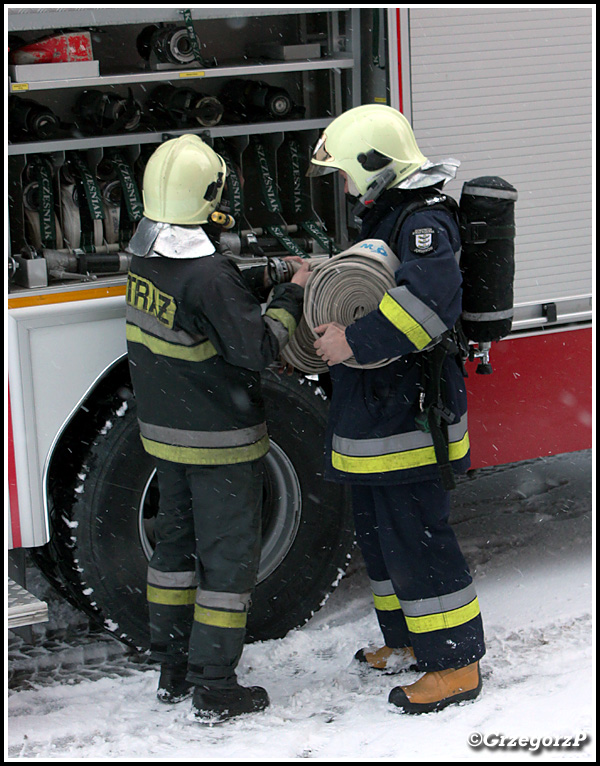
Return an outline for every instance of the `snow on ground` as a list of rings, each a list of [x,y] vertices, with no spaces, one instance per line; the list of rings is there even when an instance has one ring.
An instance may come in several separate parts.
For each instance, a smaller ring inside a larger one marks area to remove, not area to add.
[[[266,686],[272,706],[263,713],[210,728],[190,720],[190,700],[171,707],[160,704],[155,697],[158,672],[154,666],[136,664],[112,637],[98,636],[79,643],[73,638],[57,653],[50,639],[31,651],[13,640],[9,653],[10,686],[6,743],[8,760],[74,760],[282,761],[302,759],[342,761],[458,761],[595,760],[594,725],[592,491],[592,453],[587,451],[482,471],[455,491],[454,526],[475,577],[486,629],[487,653],[482,662],[484,685],[480,699],[425,716],[408,716],[394,711],[386,699],[400,677],[358,673],[351,660],[357,648],[380,641],[366,575],[358,556],[354,556],[350,572],[317,615],[308,624],[281,639],[247,645],[238,673],[242,684]],[[49,605],[61,615],[55,621],[63,619],[66,606],[54,598]],[[487,746],[469,747],[469,740],[486,737]],[[401,682],[417,680],[419,674],[405,674]],[[568,737],[578,746],[558,746]]]

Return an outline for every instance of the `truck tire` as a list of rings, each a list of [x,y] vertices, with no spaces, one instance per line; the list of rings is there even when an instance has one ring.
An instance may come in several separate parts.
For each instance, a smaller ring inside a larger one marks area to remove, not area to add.
[[[345,487],[322,480],[323,438],[328,404],[309,380],[297,377],[282,377],[268,371],[263,382],[271,449],[265,460],[263,515],[263,546],[257,586],[252,600],[247,633],[248,641],[282,637],[291,629],[301,625],[322,605],[346,569],[353,540],[349,497]],[[121,641],[145,651],[149,646],[146,594],[146,568],[153,549],[153,520],[159,499],[152,458],[141,447],[134,399],[130,400],[111,417],[93,442],[79,474],[79,484],[74,489],[76,499],[71,508],[54,516],[54,546],[58,550],[57,565],[76,603]]]

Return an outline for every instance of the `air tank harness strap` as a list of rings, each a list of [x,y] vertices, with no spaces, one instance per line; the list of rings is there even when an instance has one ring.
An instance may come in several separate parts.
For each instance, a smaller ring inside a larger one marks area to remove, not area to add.
[[[444,488],[450,491],[456,487],[453,469],[450,465],[448,439],[448,425],[455,421],[455,414],[444,404],[444,395],[442,381],[442,368],[447,355],[459,355],[459,347],[453,337],[453,332],[449,331],[441,336],[441,340],[432,348],[419,354],[422,374],[422,390],[420,400],[421,413],[415,419],[416,426],[424,432],[431,434],[437,463]]]
[[[514,239],[516,232],[516,227],[513,225],[489,225],[486,221],[476,222],[471,221],[466,223],[461,222],[460,231],[462,244],[484,244],[489,241],[503,239]]]
[[[429,189],[424,193],[426,194],[411,202],[404,207],[394,225],[388,240],[392,248],[394,249],[402,226],[409,216],[422,210],[443,209],[451,214],[455,219],[456,223],[460,226],[459,208],[455,200],[451,197],[440,192],[436,193]]]
[[[463,374],[466,378],[466,371],[462,362],[463,341],[457,329],[453,328],[442,335],[440,340],[429,350],[420,352],[422,374],[421,413],[415,418],[416,426],[423,431],[431,434],[437,463],[444,488],[448,490],[454,489],[456,485],[453,470],[450,464],[448,440],[448,425],[454,421],[455,415],[444,404],[442,386],[442,371],[444,360],[448,354],[456,355],[462,368]],[[460,222],[458,205],[453,198],[440,192],[436,193],[428,189],[417,199],[405,206],[394,225],[389,240],[392,247],[396,243],[402,226],[409,216],[418,211],[441,208],[452,214],[459,226]]]

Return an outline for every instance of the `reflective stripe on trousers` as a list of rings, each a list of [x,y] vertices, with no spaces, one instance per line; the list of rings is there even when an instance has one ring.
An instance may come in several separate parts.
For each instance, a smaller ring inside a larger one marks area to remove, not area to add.
[[[461,590],[438,597],[414,600],[399,600],[395,593],[391,580],[381,582],[371,581],[375,608],[380,611],[402,610],[408,629],[411,633],[423,633],[457,626],[469,621],[480,614],[479,604],[473,583]]]
[[[161,572],[148,566],[147,591],[147,599],[149,603],[172,606],[195,605],[194,612],[194,619],[198,622],[219,627],[230,628],[246,627],[246,615],[250,599],[250,592],[239,594],[215,592],[200,589],[196,585],[196,577],[195,572]]]
[[[243,647],[251,591],[255,586],[259,559],[263,477],[263,468],[260,462],[221,466],[190,466],[157,460],[157,472],[160,497],[155,526],[156,545],[148,570],[148,596],[152,657],[161,662],[188,661],[188,680],[193,683],[232,684]]]
[[[412,646],[420,669],[426,671],[440,670],[466,665],[480,658],[485,652],[482,623],[479,606],[469,569],[448,520],[450,507],[450,493],[445,490],[439,479],[420,482],[388,485],[352,484],[352,497],[357,541],[364,559],[371,586],[377,616],[386,645],[393,648]]]
[[[332,464],[334,468],[349,473],[366,474],[411,469],[437,463],[431,434],[418,430],[382,438],[366,439],[351,439],[334,434],[332,441]],[[450,460],[457,460],[465,456],[469,449],[468,423],[466,413],[459,422],[448,427],[449,449]]]
[[[249,607],[251,592],[239,594],[214,592],[198,589],[196,597],[194,616],[195,621],[202,624],[223,628],[245,628],[247,620],[247,611]]]
[[[225,465],[248,462],[262,458],[269,451],[269,440],[266,423],[261,423],[251,427],[221,431],[195,431],[158,426],[138,420],[143,445],[148,453],[160,459],[187,465]]]
[[[189,605],[195,603],[196,589],[196,577],[195,572],[162,572],[149,566],[147,577],[147,599],[149,603],[173,606]]]

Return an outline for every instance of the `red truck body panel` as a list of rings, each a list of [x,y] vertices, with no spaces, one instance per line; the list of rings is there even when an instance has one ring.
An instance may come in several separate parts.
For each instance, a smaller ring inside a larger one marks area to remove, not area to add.
[[[476,375],[475,364],[468,364],[469,428],[473,468],[519,461],[548,455],[587,449],[592,446],[592,329],[585,329],[506,339],[492,346],[491,360],[494,371],[491,375]]]

